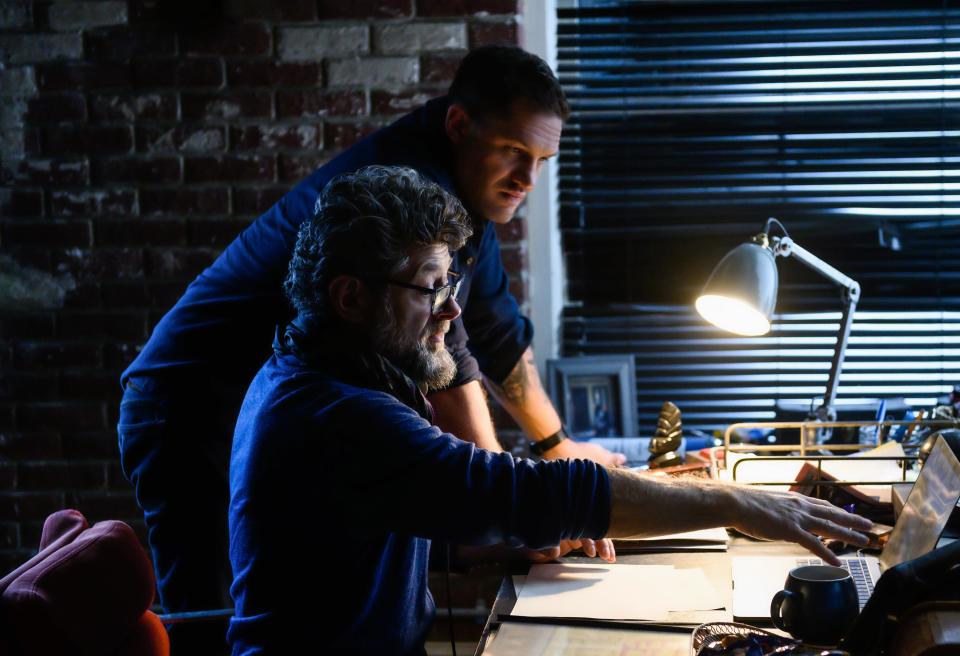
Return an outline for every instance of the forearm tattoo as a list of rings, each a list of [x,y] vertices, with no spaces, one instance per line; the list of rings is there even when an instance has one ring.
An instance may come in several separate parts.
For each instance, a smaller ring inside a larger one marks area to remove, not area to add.
[[[520,359],[505,380],[498,386],[507,400],[518,405],[523,405],[525,401],[530,382],[528,370],[528,366],[533,366],[532,357],[526,352]]]

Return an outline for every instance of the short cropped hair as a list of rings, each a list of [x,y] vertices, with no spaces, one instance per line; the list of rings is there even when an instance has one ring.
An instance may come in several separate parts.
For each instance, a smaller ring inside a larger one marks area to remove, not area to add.
[[[339,175],[328,183],[318,198],[312,218],[301,225],[284,284],[286,297],[297,312],[324,317],[328,310],[328,285],[336,276],[344,274],[354,275],[370,283],[381,283],[406,265],[410,251],[417,247],[443,243],[452,251],[459,249],[472,234],[471,219],[458,199],[412,169],[403,167],[369,166],[350,174]]]
[[[471,118],[481,121],[490,118],[506,118],[517,101],[525,102],[536,111],[555,115],[565,122],[570,114],[570,109],[559,81],[545,61],[535,55],[515,46],[490,45],[478,48],[468,53],[461,63],[448,92],[448,98],[464,107]]]

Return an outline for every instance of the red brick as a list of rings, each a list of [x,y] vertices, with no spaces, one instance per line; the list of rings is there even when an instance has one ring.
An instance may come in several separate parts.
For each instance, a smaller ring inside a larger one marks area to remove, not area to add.
[[[62,448],[65,457],[69,459],[115,459],[118,455],[118,442],[116,430],[102,431],[72,432],[65,434],[62,438]],[[122,392],[119,381],[121,376],[117,375],[114,381],[116,398],[121,398]]]
[[[58,251],[53,253],[53,260],[59,272],[72,274],[81,281],[92,280],[98,281],[104,278],[115,279],[123,279],[143,276],[143,257],[141,249],[109,249],[99,248],[91,250],[72,249],[65,251]]]
[[[43,153],[55,155],[80,154],[98,153],[99,155],[130,152],[133,147],[133,135],[130,127],[124,126],[65,125],[43,129]]]
[[[140,194],[140,209],[142,215],[174,214],[181,216],[188,214],[223,214],[229,211],[229,197],[228,190],[224,188],[187,189],[181,188],[172,188],[170,189],[141,189]]]
[[[231,129],[231,143],[236,150],[274,149],[282,148],[291,149],[314,149],[320,146],[320,128],[315,124],[281,125],[270,124],[252,125]]]
[[[107,486],[108,490],[126,491],[130,489],[131,483],[126,479],[119,461],[114,460],[106,463],[107,467]]]
[[[483,22],[471,22],[468,27],[469,42],[471,49],[486,45],[502,45],[507,44],[515,46],[518,42],[518,31],[516,22]]]
[[[526,238],[526,220],[516,217],[505,224],[494,223],[494,225],[498,239],[502,243],[507,244],[519,242]]]
[[[136,95],[95,95],[91,97],[91,116],[93,120],[106,121],[177,120],[177,100],[174,94],[149,93]]]
[[[142,513],[137,505],[131,488],[128,492],[69,492],[66,496],[66,502],[81,512],[85,514],[91,523],[111,519],[118,519],[122,520],[134,517],[141,517]]]
[[[0,396],[13,400],[27,400],[40,401],[57,399],[59,394],[59,384],[56,372],[46,372],[42,373],[14,371],[6,371],[0,382]]]
[[[318,0],[318,16],[321,20],[332,19],[396,18],[413,16],[413,0],[354,0],[347,2],[340,0]]]
[[[185,234],[183,219],[129,219],[118,221],[97,221],[94,227],[94,241],[99,246],[166,246],[179,245],[183,243]]]
[[[16,523],[5,523],[0,525],[0,549],[5,550],[12,549],[20,545],[20,526]],[[6,572],[8,570],[1,570]]]
[[[57,94],[44,94],[37,98],[30,99],[26,119],[32,123],[37,124],[56,122],[77,121],[84,121],[87,117],[87,111],[86,102],[83,95],[78,93],[59,93]]]
[[[81,281],[72,289],[68,291],[65,298],[63,307],[67,309],[78,309],[82,308],[87,309],[100,307],[100,298],[99,281],[95,281],[88,278]]]
[[[464,55],[428,54],[423,54],[420,59],[420,69],[421,81],[425,83],[443,83],[444,86],[449,86],[453,79],[460,63]]]
[[[203,220],[189,221],[189,240],[192,245],[205,246],[224,247],[234,240],[249,224],[250,220],[238,219],[214,219],[209,220]]]
[[[54,191],[51,195],[51,214],[55,216],[119,215],[127,216],[136,214],[136,195],[134,191],[122,189],[85,189],[76,191]]]
[[[4,338],[22,338],[41,339],[45,337],[54,337],[54,314],[49,312],[44,313],[4,313],[8,316],[0,316],[0,334]]]
[[[273,88],[305,86],[314,87],[322,84],[322,68],[318,63],[306,62],[277,62],[269,60],[242,60],[229,63],[227,67],[227,76],[228,84],[232,87],[269,87]]]
[[[282,153],[278,155],[278,180],[282,182],[297,182],[311,174],[318,168],[329,160],[331,155],[317,152],[293,155]]]
[[[324,144],[326,149],[337,151],[344,149],[356,143],[366,136],[371,134],[381,127],[380,125],[368,123],[338,123],[334,124],[328,123],[325,126]]]
[[[61,441],[58,433],[50,432],[28,433],[14,433],[6,432],[0,434],[0,458],[15,461],[29,459],[53,459],[62,457]]]
[[[220,88],[224,83],[223,62],[217,58],[192,58],[190,59],[158,59],[138,60],[133,63],[133,77],[136,88],[152,88],[165,87],[186,88],[211,87]]]
[[[525,270],[526,258],[525,250],[520,247],[502,246],[500,252],[504,267],[508,274],[519,273]]]
[[[8,491],[16,489],[17,485],[17,466],[13,463],[8,463],[0,462],[0,490],[4,490]]]
[[[172,307],[183,293],[183,283],[157,282],[148,283],[141,281],[130,282],[105,282],[101,284],[101,294],[103,301],[103,306],[108,309],[129,308],[159,308],[165,311]]]
[[[527,287],[524,281],[516,278],[517,277],[510,277],[509,282],[509,290],[519,304],[525,303],[527,296]]]
[[[181,47],[183,54],[191,55],[241,56],[262,55],[271,55],[272,47],[271,31],[266,25],[257,23],[244,23],[239,25],[222,26],[218,29],[181,33]]]
[[[196,249],[167,249],[155,251],[147,251],[146,256],[146,264],[147,274],[152,277],[175,278],[179,279],[194,278],[215,260],[217,254],[211,250],[195,248]]]
[[[98,401],[106,399],[120,398],[121,390],[119,383],[121,373],[112,371],[87,371],[83,372],[65,373],[61,375],[61,393],[64,398],[74,400],[85,400]],[[145,313],[142,318],[145,319]]]
[[[104,307],[109,309],[124,308],[142,308],[150,305],[150,297],[147,291],[147,284],[142,281],[131,281],[129,282],[105,282],[101,284],[101,296]]]
[[[13,189],[11,190],[0,190],[0,215],[7,217],[34,217],[43,216],[43,195],[41,191],[37,190]]]
[[[281,89],[277,93],[277,118],[331,116],[363,116],[366,111],[366,101],[365,94],[360,91],[335,91],[307,90],[298,91]]]
[[[219,93],[214,94],[204,93],[182,94],[181,106],[182,116],[184,120],[216,120],[250,118],[267,118],[271,117],[272,103],[271,93],[264,91],[249,91],[245,92]]]
[[[276,159],[274,155],[225,155],[217,157],[208,157],[186,158],[184,178],[186,183],[223,182],[247,182],[274,181],[276,177]]]
[[[138,126],[136,133],[137,149],[142,152],[154,153],[161,152],[212,152],[224,150],[226,145],[226,132],[224,128],[216,126],[188,127],[183,126],[165,127],[161,128],[152,126],[144,127]]]
[[[133,58],[141,56],[171,56],[176,54],[176,35],[168,31],[152,29],[142,29],[132,30],[127,26],[118,28],[102,29],[84,32],[84,51],[86,58],[90,60],[126,62]]]
[[[42,520],[52,513],[64,508],[64,494],[60,492],[46,493],[30,493],[15,492],[6,494],[0,494],[0,520]]]
[[[133,183],[137,182],[151,184],[176,183],[181,181],[181,160],[177,157],[152,156],[148,158],[140,157],[129,157],[99,158],[94,161],[94,169],[93,179],[95,184],[101,185],[109,183]]]
[[[113,370],[124,370],[135,358],[139,352],[140,345],[130,344],[115,343],[113,344],[105,344],[103,348],[104,363],[104,367]]]
[[[64,489],[101,490],[106,489],[106,468],[104,463],[74,463],[59,462],[55,463],[22,463],[17,467],[18,488],[23,491],[55,491]]]
[[[288,191],[288,186],[274,187],[252,188],[247,187],[235,188],[233,192],[233,211],[238,214],[261,214],[269,209]]]
[[[145,314],[141,312],[97,312],[62,312],[58,318],[58,336],[63,339],[86,338],[103,338],[129,341],[146,340],[146,331]]]
[[[452,16],[520,14],[519,0],[417,0],[417,15],[421,17]]]
[[[0,241],[8,245],[36,245],[85,248],[92,244],[92,235],[89,221],[5,221],[0,227]]]
[[[124,88],[129,87],[131,80],[129,66],[124,63],[114,62],[52,62],[37,65],[36,69],[37,83],[40,90],[47,91],[78,90],[82,91],[95,90],[113,87]]]
[[[396,93],[386,91],[374,90],[371,94],[371,113],[376,115],[389,114],[404,114],[420,107],[429,100],[443,93],[439,90],[430,91],[422,90],[407,91]]]
[[[20,427],[27,430],[79,430],[101,428],[105,426],[105,419],[103,406],[99,403],[72,403],[56,402],[47,403],[21,404],[18,408],[17,422]]]
[[[96,367],[101,364],[100,344],[76,342],[72,343],[23,341],[14,345],[13,363],[15,368],[27,370],[48,369],[53,370],[74,367]]]
[[[249,21],[253,20],[276,21],[314,21],[316,16],[315,0],[228,0],[225,4],[225,15],[234,19]]]
[[[54,159],[20,160],[3,162],[3,183],[35,184],[56,186],[63,185],[81,185],[89,183],[89,167],[86,159],[58,158]]]

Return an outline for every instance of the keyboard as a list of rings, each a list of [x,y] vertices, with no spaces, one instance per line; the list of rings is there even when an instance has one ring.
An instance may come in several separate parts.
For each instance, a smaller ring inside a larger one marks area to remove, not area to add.
[[[869,574],[868,563],[863,557],[841,558],[841,566],[850,573],[855,585],[858,596],[861,611],[874,591],[874,583]],[[805,558],[796,560],[797,566],[812,565],[824,565],[823,560],[816,558]]]

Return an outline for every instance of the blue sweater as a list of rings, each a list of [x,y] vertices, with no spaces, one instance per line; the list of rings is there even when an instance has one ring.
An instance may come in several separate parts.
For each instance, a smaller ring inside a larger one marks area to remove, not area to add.
[[[237,608],[228,633],[234,655],[312,653],[420,654],[435,608],[426,584],[430,539],[475,545],[505,544],[541,548],[556,545],[561,539],[601,538],[609,528],[609,480],[603,468],[589,461],[534,462],[485,451],[437,429],[389,394],[346,384],[304,363],[294,355],[280,350],[262,367],[250,386],[238,420],[231,462],[230,555],[235,577],[231,591]]]

